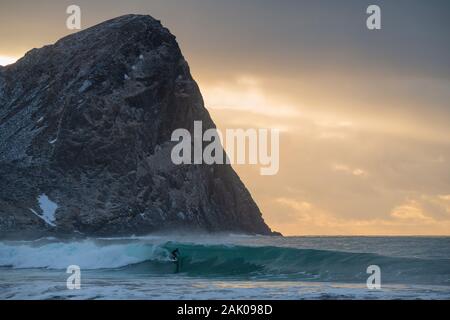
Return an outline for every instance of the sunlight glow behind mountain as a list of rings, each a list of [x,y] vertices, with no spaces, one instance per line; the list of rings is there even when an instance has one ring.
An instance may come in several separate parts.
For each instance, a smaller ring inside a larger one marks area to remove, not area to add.
[[[18,60],[16,59],[18,58],[13,57],[0,55],[0,64],[1,66],[5,66],[13,63]]]

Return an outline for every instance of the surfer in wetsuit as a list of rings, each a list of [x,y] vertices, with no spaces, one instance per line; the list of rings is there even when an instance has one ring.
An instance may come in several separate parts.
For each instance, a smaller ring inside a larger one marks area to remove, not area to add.
[[[171,259],[176,265],[176,269],[175,273],[178,273],[179,271],[179,257],[180,253],[177,247],[176,249],[171,252]]]

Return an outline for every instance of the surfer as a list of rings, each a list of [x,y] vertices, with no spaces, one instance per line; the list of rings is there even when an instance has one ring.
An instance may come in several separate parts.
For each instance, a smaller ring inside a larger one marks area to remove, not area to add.
[[[175,273],[178,273],[179,271],[179,257],[180,253],[177,247],[176,249],[171,252],[171,260],[175,263],[176,267],[176,269]]]

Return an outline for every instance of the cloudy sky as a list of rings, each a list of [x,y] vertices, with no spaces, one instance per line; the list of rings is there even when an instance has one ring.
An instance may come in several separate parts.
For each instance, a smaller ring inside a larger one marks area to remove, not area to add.
[[[126,13],[149,14],[157,18],[174,33],[201,89],[207,107],[219,128],[277,128],[281,130],[280,145],[280,172],[274,176],[259,176],[259,166],[234,166],[261,208],[265,219],[272,228],[285,234],[320,235],[364,234],[369,235],[450,235],[450,2],[445,0],[418,1],[412,0],[380,1],[373,0],[311,1],[289,0],[218,0],[38,1],[2,0],[0,4],[0,64],[15,60],[31,49],[55,42],[59,38],[72,32],[65,28],[66,7],[74,3],[81,7],[83,28]],[[381,7],[382,30],[370,31],[366,28],[366,7],[375,3]]]

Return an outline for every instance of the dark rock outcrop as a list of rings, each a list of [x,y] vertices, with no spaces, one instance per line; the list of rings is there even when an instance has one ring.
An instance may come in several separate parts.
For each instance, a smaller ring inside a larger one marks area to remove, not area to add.
[[[186,128],[192,132],[194,119],[203,121],[203,130],[215,126],[204,106],[201,95],[173,35],[156,20],[149,16],[125,15],[105,22],[62,39],[54,44],[30,51],[15,64],[0,68],[0,237],[16,237],[21,238],[57,234],[111,235],[138,234],[174,229],[208,231],[226,231],[265,234],[272,233],[263,220],[260,211],[240,179],[229,165],[174,165],[169,157],[174,143],[170,141],[174,128]]]

